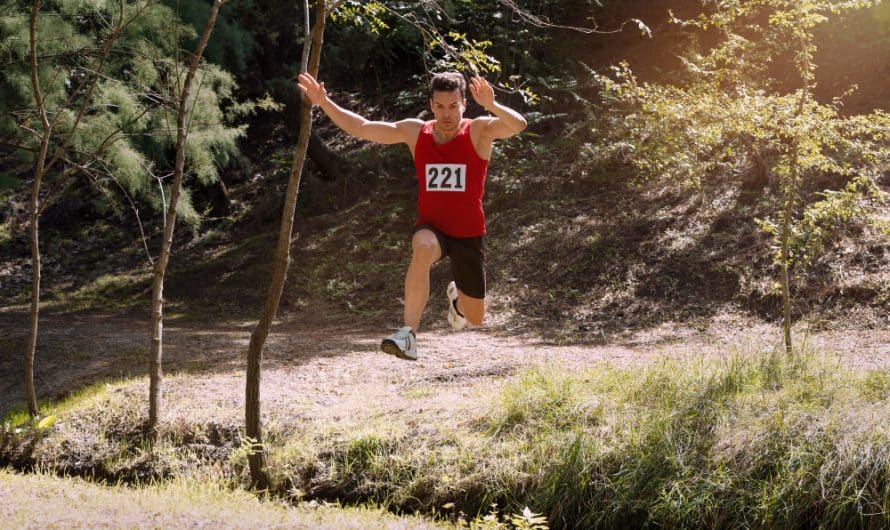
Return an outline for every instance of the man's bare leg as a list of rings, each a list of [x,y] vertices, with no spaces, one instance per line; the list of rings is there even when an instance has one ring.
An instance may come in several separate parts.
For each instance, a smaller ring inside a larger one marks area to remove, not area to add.
[[[412,256],[405,279],[404,308],[404,322],[406,326],[410,326],[416,333],[419,327],[422,314],[428,302],[430,291],[430,270],[433,264],[441,258],[441,249],[437,238],[431,230],[421,229],[416,232],[412,239]]]
[[[468,296],[458,289],[458,295],[457,308],[471,326],[481,326],[483,322],[485,308],[484,299],[473,298]]]

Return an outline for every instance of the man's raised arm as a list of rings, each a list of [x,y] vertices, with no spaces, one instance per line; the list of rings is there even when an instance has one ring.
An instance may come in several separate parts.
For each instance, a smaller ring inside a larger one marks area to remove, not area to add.
[[[494,115],[494,118],[486,120],[484,122],[486,136],[493,139],[505,139],[517,134],[526,128],[527,124],[525,118],[516,111],[495,101],[494,91],[491,85],[482,77],[473,77],[471,81],[469,88],[474,100],[487,111]]]
[[[398,122],[371,121],[336,104],[328,97],[323,83],[319,83],[310,73],[300,73],[298,84],[300,90],[314,105],[318,105],[333,122],[344,131],[356,137],[381,144],[410,143],[409,129],[418,127],[419,120],[405,120]]]

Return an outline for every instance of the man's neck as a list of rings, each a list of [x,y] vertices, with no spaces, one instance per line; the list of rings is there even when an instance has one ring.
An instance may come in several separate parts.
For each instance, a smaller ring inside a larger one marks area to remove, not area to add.
[[[434,122],[433,127],[433,136],[437,143],[444,143],[449,141],[456,137],[460,129],[460,125],[450,132],[445,132],[440,129],[438,125],[438,122]]]

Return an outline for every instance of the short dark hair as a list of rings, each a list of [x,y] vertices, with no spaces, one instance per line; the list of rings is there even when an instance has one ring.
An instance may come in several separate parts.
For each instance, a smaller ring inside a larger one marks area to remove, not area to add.
[[[465,98],[466,83],[462,74],[455,72],[445,72],[434,74],[431,80],[429,94],[431,99],[434,92],[438,91],[451,92],[455,90],[460,90],[461,100]]]

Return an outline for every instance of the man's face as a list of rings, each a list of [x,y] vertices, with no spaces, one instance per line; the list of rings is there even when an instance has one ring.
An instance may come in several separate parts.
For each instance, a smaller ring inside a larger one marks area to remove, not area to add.
[[[434,91],[430,101],[432,111],[437,123],[437,128],[443,132],[450,132],[458,129],[464,111],[466,106],[466,100],[461,97],[460,89],[451,91]]]

